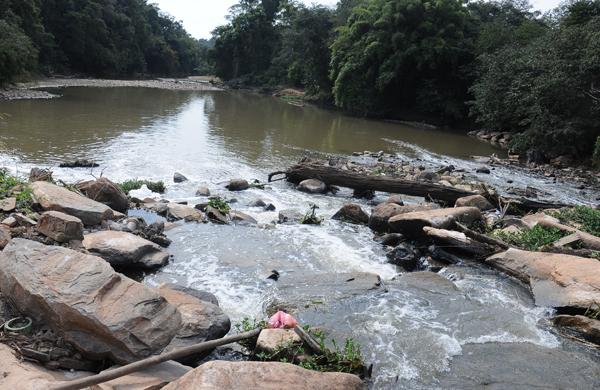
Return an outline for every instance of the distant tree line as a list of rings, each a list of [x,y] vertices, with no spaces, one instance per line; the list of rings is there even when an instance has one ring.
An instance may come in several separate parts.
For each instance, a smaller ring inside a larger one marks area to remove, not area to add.
[[[0,5],[0,84],[5,84],[28,74],[73,73],[105,77],[138,77],[146,75],[189,75],[200,65],[202,52],[198,42],[187,33],[181,24],[145,0],[1,0]]]
[[[574,0],[545,15],[532,11],[527,0],[476,1],[450,0],[341,0],[335,9],[318,6],[307,7],[294,0],[241,0],[231,10],[228,23],[213,30],[214,46],[203,53],[204,69],[230,82],[259,86],[289,85],[304,88],[312,98],[327,102],[355,115],[407,119],[423,119],[446,124],[477,123],[480,128],[517,133],[511,146],[516,152],[535,151],[548,158],[563,154],[586,158],[592,156],[595,142],[600,133],[600,0]]]

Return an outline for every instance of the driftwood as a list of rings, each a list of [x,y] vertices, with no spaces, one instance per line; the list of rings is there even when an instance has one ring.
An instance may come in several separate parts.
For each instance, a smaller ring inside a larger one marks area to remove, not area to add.
[[[573,235],[577,235],[585,247],[592,250],[600,251],[600,237],[597,237],[589,233],[581,231],[575,228],[560,223],[554,218],[541,213],[539,214],[531,215],[523,218],[523,221],[532,227],[538,225],[549,228],[555,228]]]
[[[103,372],[99,374],[62,383],[50,389],[54,390],[77,390],[115,379],[150,367],[166,361],[179,359],[191,355],[210,350],[220,346],[256,337],[260,334],[261,329],[258,328],[253,330],[236,335],[200,343],[187,347],[178,349],[167,353],[150,357],[127,365]]]
[[[496,246],[502,249],[508,249],[510,246],[501,240],[490,237],[476,232],[470,229],[464,225],[460,223],[456,222],[455,224],[458,230],[465,234],[468,237],[472,239],[489,245]]]
[[[574,249],[566,247],[547,246],[541,249],[542,252],[555,253],[563,254],[581,257],[594,258],[598,258],[598,251],[587,249]]]
[[[345,170],[339,168],[327,166],[321,163],[311,162],[302,162],[290,168],[285,172],[288,181],[295,183],[308,179],[318,179],[329,185],[335,185],[350,188],[357,190],[370,190],[424,197],[453,204],[458,198],[477,194],[475,192],[458,189],[437,184],[397,178],[385,176],[373,176],[362,173]],[[277,172],[268,176],[270,182],[274,175],[282,173]]]
[[[295,332],[301,339],[313,352],[314,353],[321,355],[324,353],[321,347],[317,341],[307,332],[300,326],[298,324],[294,329]]]
[[[460,257],[456,256],[437,246],[432,245],[427,248],[430,254],[433,259],[447,263],[454,264],[460,264],[464,261]]]
[[[455,249],[473,256],[476,258],[485,258],[492,254],[497,252],[496,248],[487,244],[474,240],[468,237],[463,233],[459,232],[429,227],[424,227],[423,231],[437,243],[441,243],[441,248],[446,248]]]

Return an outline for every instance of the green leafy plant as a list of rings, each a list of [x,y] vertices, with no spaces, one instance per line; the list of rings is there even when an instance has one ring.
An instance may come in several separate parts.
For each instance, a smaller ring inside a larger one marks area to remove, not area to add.
[[[301,218],[300,223],[302,224],[315,225],[319,225],[323,222],[323,218],[316,215],[316,209],[318,209],[317,205],[312,204],[310,207],[309,211]]]
[[[230,212],[231,208],[229,204],[223,199],[221,198],[213,198],[208,201],[208,206],[212,207],[218,210],[221,214],[226,215]]]
[[[538,225],[531,229],[524,229],[514,233],[510,233],[499,231],[495,231],[493,234],[508,244],[527,250],[533,251],[538,250],[548,245],[550,245],[556,241],[567,235],[567,233],[555,228],[549,228]]]
[[[600,236],[600,210],[597,210],[590,207],[582,206],[578,206],[571,208],[564,208],[553,214],[557,218],[563,223],[566,224],[571,225],[581,230],[596,236]]]
[[[2,169],[0,172],[0,199],[11,197],[15,197],[17,208],[26,211],[30,211],[32,202],[32,191],[26,182],[17,177],[10,175],[6,170]]]
[[[148,180],[132,179],[119,184],[122,190],[127,194],[132,190],[140,189],[145,184],[151,191],[162,194],[166,191],[166,187],[163,181],[152,181]]]

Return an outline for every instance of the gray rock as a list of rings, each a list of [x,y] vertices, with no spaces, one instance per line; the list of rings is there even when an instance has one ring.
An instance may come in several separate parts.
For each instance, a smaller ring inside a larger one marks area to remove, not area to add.
[[[249,188],[249,184],[247,180],[243,179],[232,179],[226,187],[229,191],[241,191],[245,190]]]
[[[16,209],[16,198],[12,197],[8,198],[0,199],[0,211],[6,212],[10,212]]]
[[[186,177],[182,174],[178,172],[175,172],[173,177],[173,181],[176,183],[180,183],[188,181],[187,177]]]
[[[325,183],[319,180],[315,179],[308,179],[299,183],[297,189],[300,191],[313,194],[321,194],[327,192],[327,187]]]
[[[187,287],[176,284],[170,283],[166,283],[162,285],[172,290],[178,291],[194,297],[202,301],[208,302],[213,304],[219,306],[218,298],[213,294],[208,292],[195,289],[191,287]]]
[[[98,202],[102,203],[119,212],[127,212],[129,205],[129,201],[126,194],[119,186],[108,179],[103,177],[96,180],[87,181],[77,184],[76,188],[89,198]]]
[[[303,218],[303,214],[298,211],[294,210],[282,210],[279,212],[278,219],[278,223],[282,224],[289,223],[289,224],[294,223],[299,223],[302,218]]]
[[[0,290],[25,314],[39,323],[47,324],[67,341],[72,343],[83,355],[92,359],[108,358],[122,364],[138,360],[159,352],[170,342],[181,327],[181,316],[175,307],[150,289],[114,271],[107,262],[100,258],[58,246],[47,246],[29,240],[15,239],[0,254]]]
[[[208,187],[204,186],[200,186],[197,190],[196,192],[196,196],[207,197],[209,197],[211,194],[210,190]]]
[[[346,204],[332,216],[332,219],[337,220],[344,221],[356,224],[361,224],[366,225],[369,221],[369,215],[361,209],[360,205],[350,203]]]
[[[485,198],[481,195],[472,195],[470,196],[462,197],[456,200],[455,207],[476,207],[482,211],[492,210],[496,208]]]
[[[74,240],[83,240],[83,223],[79,218],[57,211],[49,211],[43,213],[38,223],[36,228],[38,232],[59,242],[65,243]]]
[[[205,209],[205,213],[207,218],[212,221],[218,223],[223,224],[227,224],[231,221],[230,220],[228,216],[222,213],[217,209],[211,206],[207,206]]]
[[[238,211],[231,211],[230,213],[230,217],[232,221],[238,224],[244,224],[253,225],[257,224],[257,223],[256,219],[255,219],[249,215]]]
[[[474,207],[460,207],[456,208],[449,208],[410,212],[396,215],[390,218],[388,222],[392,231],[402,234],[410,238],[420,239],[426,237],[423,231],[423,227],[428,226],[439,229],[446,229],[451,227],[456,221],[460,221],[468,225],[482,218],[480,210]]]

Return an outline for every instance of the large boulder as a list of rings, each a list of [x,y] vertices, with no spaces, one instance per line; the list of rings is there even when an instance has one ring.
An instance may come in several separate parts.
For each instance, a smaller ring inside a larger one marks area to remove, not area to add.
[[[455,208],[449,208],[410,212],[408,213],[396,215],[390,218],[388,222],[393,231],[404,235],[411,238],[421,238],[426,237],[422,227],[428,226],[440,229],[448,229],[456,222],[461,222],[468,225],[482,218],[480,210],[474,207],[459,207]]]
[[[381,233],[389,231],[390,229],[388,222],[393,216],[418,211],[424,211],[428,210],[439,209],[438,205],[434,203],[428,203],[413,205],[406,205],[406,206],[394,203],[384,202],[384,203],[377,205],[372,211],[369,221],[369,227],[373,230]]]
[[[201,221],[204,219],[204,214],[198,210],[193,207],[176,203],[167,203],[166,206],[166,214],[169,219],[174,220],[185,220],[186,222]]]
[[[30,187],[36,202],[46,211],[59,211],[77,217],[86,225],[98,225],[104,220],[111,219],[114,215],[112,209],[104,204],[80,195],[67,189],[48,182],[39,181],[31,184]]]
[[[10,229],[10,227],[6,225],[2,224],[0,226],[0,250],[1,250],[11,242],[12,237]]]
[[[108,179],[103,177],[96,180],[82,182],[76,185],[76,188],[89,198],[96,201],[104,204],[115,210],[125,213],[129,207],[129,201],[126,194],[119,186]]]
[[[166,299],[171,304],[176,307],[181,314],[182,321],[182,325],[178,332],[169,345],[165,348],[165,352],[199,343],[204,341],[211,340],[223,337],[229,332],[231,325],[229,317],[225,314],[220,307],[214,304],[197,298],[184,292],[175,290],[170,288],[166,285],[161,285],[157,292]],[[203,356],[195,356],[193,357],[188,357],[182,362],[186,363],[198,360]]]
[[[369,220],[369,215],[363,211],[359,204],[351,203],[346,204],[332,216],[332,219],[344,221],[356,224],[368,224]]]
[[[48,211],[43,213],[38,222],[36,228],[38,232],[59,242],[65,243],[74,240],[83,240],[83,223],[79,218],[57,211]]]
[[[157,390],[168,384],[180,378],[193,369],[174,361],[167,361],[110,381],[95,385],[88,389],[97,390]]]
[[[495,209],[495,208],[486,198],[481,195],[474,195],[458,198],[455,203],[455,207],[476,207],[482,211],[485,211]]]
[[[90,359],[110,359],[119,363],[129,363],[162,351],[171,341],[182,325],[181,315],[177,309],[154,291],[114,271],[107,262],[98,257],[81,253],[64,247],[48,246],[26,239],[14,239],[0,254],[0,291],[7,298],[26,315],[38,322],[47,324]]]
[[[514,249],[510,249],[504,252],[489,257],[485,262],[517,278],[530,285],[536,302],[539,306],[562,307],[572,307],[584,310],[591,308],[600,310],[600,261],[590,258],[586,258],[561,254],[555,254],[543,252],[531,252]]]
[[[131,233],[119,231],[101,231],[85,235],[83,242],[83,246],[91,253],[101,257],[114,266],[125,267],[134,267],[148,269],[158,268],[167,264],[169,260],[169,253],[162,249],[159,245]]]
[[[309,370],[288,363],[270,362],[244,362],[222,361],[211,361],[191,371],[180,379],[169,384],[162,390],[229,390],[250,389],[273,390],[305,390],[309,389],[332,390],[365,390],[366,386],[359,377],[351,374],[341,373],[326,373]]]
[[[312,194],[321,194],[327,192],[327,187],[325,183],[320,180],[316,179],[306,179],[299,183],[297,189],[300,191]]]

